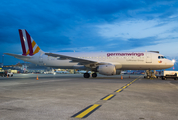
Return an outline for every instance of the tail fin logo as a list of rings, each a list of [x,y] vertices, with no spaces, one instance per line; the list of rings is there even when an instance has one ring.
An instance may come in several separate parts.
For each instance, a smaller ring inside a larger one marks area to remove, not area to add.
[[[22,47],[23,54],[21,55],[27,56],[28,55],[32,56],[39,52],[40,50],[40,48],[39,47],[33,39],[25,29],[19,29],[19,33]]]

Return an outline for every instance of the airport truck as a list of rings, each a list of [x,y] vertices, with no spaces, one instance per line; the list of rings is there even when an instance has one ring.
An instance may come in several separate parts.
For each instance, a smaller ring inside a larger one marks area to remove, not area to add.
[[[9,73],[5,71],[4,72],[0,72],[0,76],[2,77],[11,76],[12,78],[13,74],[14,73]]]
[[[7,75],[7,73],[5,72],[0,72],[0,76],[2,77],[6,77]]]
[[[13,73],[12,72],[8,72],[10,73],[7,73],[7,75],[13,77]]]
[[[178,71],[163,71],[162,70],[160,78],[161,76],[162,80],[166,80],[168,78],[173,78],[174,80],[178,80]]]

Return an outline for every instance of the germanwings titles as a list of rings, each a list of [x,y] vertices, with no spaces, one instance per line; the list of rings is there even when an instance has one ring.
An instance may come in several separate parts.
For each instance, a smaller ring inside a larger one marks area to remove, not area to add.
[[[107,53],[107,55],[108,57],[113,56],[138,56],[136,57],[144,56],[144,53],[137,53],[131,52],[133,53]]]
[[[73,69],[77,69],[89,71],[92,71],[92,77],[97,77],[97,73],[104,75],[119,75],[121,72],[121,70],[153,70],[166,69],[171,67],[175,64],[172,61],[167,59],[162,55],[158,53],[154,52],[86,52],[69,52],[51,53],[45,52],[40,49],[40,48],[25,29],[19,29],[19,32],[22,49],[22,55],[13,54],[9,53],[3,53],[7,55],[13,56],[18,59],[19,59],[36,64],[44,66],[52,67],[52,68]],[[90,74],[87,72],[83,74],[84,78],[89,78]],[[147,77],[150,77],[150,72],[147,72]]]

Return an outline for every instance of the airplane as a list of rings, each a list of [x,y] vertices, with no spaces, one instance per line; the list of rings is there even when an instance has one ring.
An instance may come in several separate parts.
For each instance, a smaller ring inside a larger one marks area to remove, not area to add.
[[[18,59],[40,65],[54,68],[67,69],[71,69],[86,70],[86,73],[82,74],[84,78],[89,78],[90,76],[91,75],[87,72],[92,70],[92,77],[97,77],[97,73],[104,75],[117,75],[121,74],[121,70],[147,70],[147,78],[151,77],[150,71],[153,70],[157,70],[170,68],[170,67],[174,66],[174,62],[168,59],[164,56],[160,54],[159,53],[159,52],[150,51],[142,52],[93,52],[64,52],[54,53],[46,52],[42,51],[30,35],[25,29],[19,29],[19,32],[22,49],[22,55],[15,54],[9,53],[3,53],[7,55],[13,56]]]

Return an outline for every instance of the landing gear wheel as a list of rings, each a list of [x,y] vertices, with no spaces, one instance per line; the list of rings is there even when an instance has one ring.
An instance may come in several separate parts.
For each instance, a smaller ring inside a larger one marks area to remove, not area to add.
[[[90,76],[90,74],[88,73],[84,73],[83,77],[84,75],[84,78],[89,78]]]
[[[92,76],[94,78],[98,77],[97,76],[97,73],[93,73]]]

